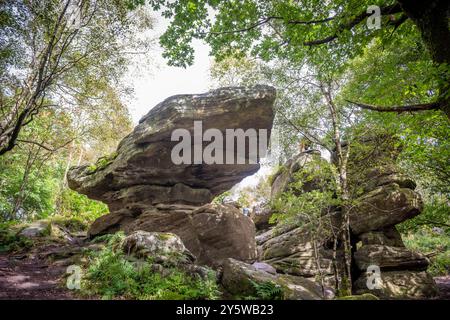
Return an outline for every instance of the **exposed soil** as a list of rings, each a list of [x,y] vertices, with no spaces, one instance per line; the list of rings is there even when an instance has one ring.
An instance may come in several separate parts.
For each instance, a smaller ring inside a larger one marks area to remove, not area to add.
[[[0,254],[0,299],[16,299],[50,300],[71,299],[76,299],[72,292],[63,286],[63,282],[60,278],[65,274],[66,268],[49,264],[45,261],[41,260],[36,257],[31,257],[24,255],[8,255]]]

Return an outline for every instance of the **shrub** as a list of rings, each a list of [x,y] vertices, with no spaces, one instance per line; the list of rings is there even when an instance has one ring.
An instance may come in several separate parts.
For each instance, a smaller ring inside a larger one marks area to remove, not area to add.
[[[10,229],[9,224],[3,223],[0,226],[0,252],[19,251],[31,247],[33,243],[30,239],[19,235],[15,232]]]
[[[403,239],[405,246],[412,250],[420,252],[429,256],[431,262],[428,270],[432,276],[439,276],[448,275],[450,271],[450,237],[448,232],[444,232],[440,234],[430,229],[425,229],[425,228],[419,231],[413,232],[403,235]]]
[[[266,281],[259,283],[252,281],[251,280],[252,285],[254,288],[256,295],[255,297],[251,296],[245,298],[245,299],[252,300],[282,300],[283,298],[283,291],[281,286],[271,281]]]
[[[62,216],[66,218],[74,218],[78,220],[83,224],[87,224],[93,221],[104,214],[108,213],[108,208],[104,203],[90,199],[86,196],[78,193],[69,189],[65,189],[62,193],[60,198],[59,209],[58,215]]]

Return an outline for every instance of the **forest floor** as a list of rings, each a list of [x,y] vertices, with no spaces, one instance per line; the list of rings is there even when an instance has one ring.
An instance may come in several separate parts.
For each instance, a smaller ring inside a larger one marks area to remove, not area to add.
[[[63,287],[61,279],[65,274],[66,268],[61,266],[56,266],[36,257],[30,257],[26,255],[10,255],[0,254],[0,299],[27,300],[49,300],[78,299],[69,289]]]
[[[35,254],[1,254],[0,256],[0,300],[8,299],[19,300],[52,300],[79,299],[75,292],[68,290],[63,284],[65,283],[61,279],[64,277],[67,267],[49,262],[48,259],[43,259]],[[440,291],[440,295],[437,299],[445,299],[450,300],[450,275],[443,277],[438,277],[434,278]],[[56,248],[48,248],[49,252]]]

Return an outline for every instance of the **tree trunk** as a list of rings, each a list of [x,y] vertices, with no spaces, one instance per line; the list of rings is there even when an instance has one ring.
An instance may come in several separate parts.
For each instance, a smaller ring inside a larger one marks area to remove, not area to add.
[[[429,51],[433,61],[439,66],[446,65],[447,69],[442,71],[442,84],[440,88],[439,96],[440,109],[444,111],[450,120],[450,72],[448,69],[450,66],[450,34],[449,25],[450,1],[446,0],[431,0],[427,1],[415,0],[398,0],[405,14],[411,19],[421,32],[421,38]]]

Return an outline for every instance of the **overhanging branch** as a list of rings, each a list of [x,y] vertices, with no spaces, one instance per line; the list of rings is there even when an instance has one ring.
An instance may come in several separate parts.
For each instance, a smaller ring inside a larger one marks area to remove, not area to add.
[[[431,110],[436,110],[440,109],[441,105],[439,102],[428,103],[424,104],[407,105],[401,106],[390,106],[386,107],[367,104],[346,100],[346,101],[359,107],[363,109],[371,110],[379,112],[395,112],[399,113],[406,112],[413,112]]]
[[[346,30],[350,30],[357,25],[367,18],[373,14],[365,11],[357,15],[351,20],[345,23],[341,23],[337,28],[335,33],[327,37],[320,39],[308,41],[302,43],[306,46],[311,46],[324,44],[332,41],[336,39],[342,31]],[[403,12],[399,4],[398,3],[386,6],[380,8],[381,15],[385,15],[398,13]],[[404,23],[404,17],[402,17],[400,23]]]

